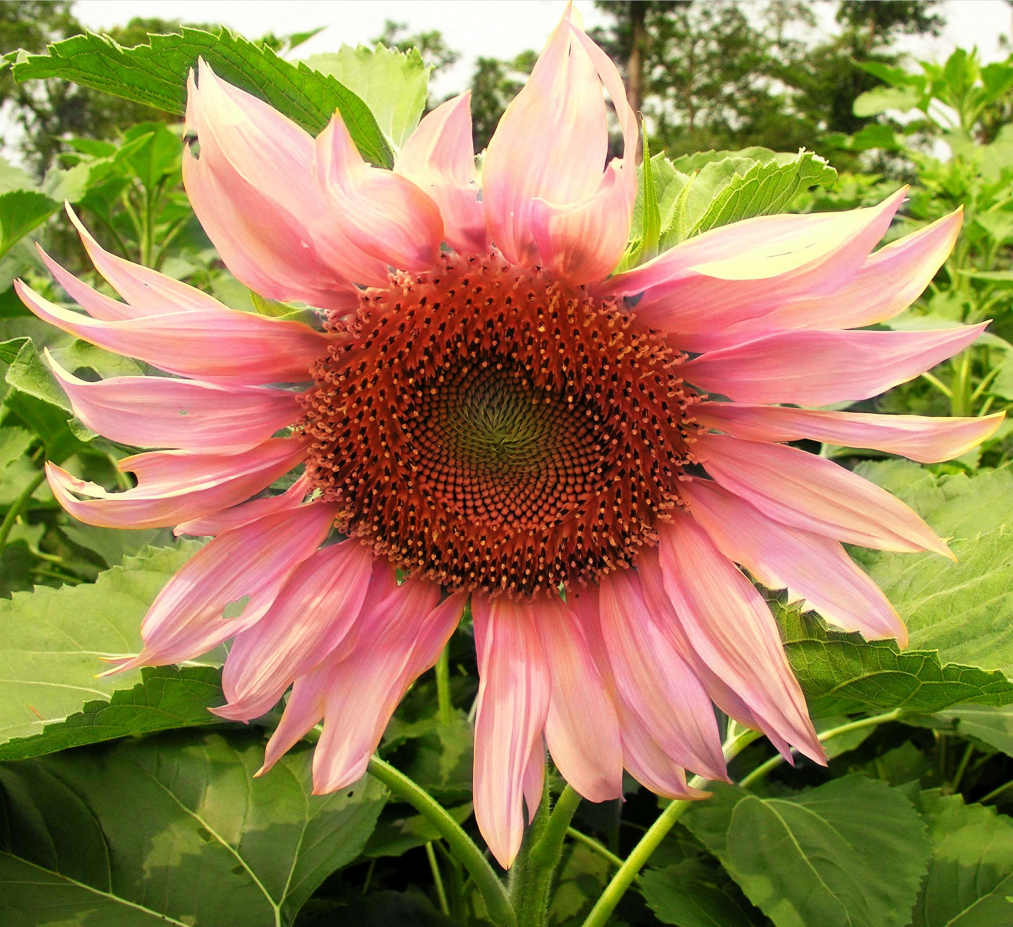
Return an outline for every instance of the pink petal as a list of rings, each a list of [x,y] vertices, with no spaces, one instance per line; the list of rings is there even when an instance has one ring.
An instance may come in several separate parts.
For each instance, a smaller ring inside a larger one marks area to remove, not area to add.
[[[621,730],[621,742],[624,766],[637,781],[656,793],[665,797],[690,799],[704,797],[708,794],[687,786],[685,769],[668,757],[647,730],[636,714],[623,700],[617,688],[611,668],[606,646],[601,633],[598,590],[594,587],[570,590],[568,604],[581,626],[606,690],[615,707]]]
[[[321,549],[301,563],[294,571],[267,614],[252,627],[237,636],[227,658],[223,675],[223,688],[229,704],[216,712],[223,717],[246,721],[260,716],[271,708],[295,679],[304,675],[329,656],[345,638],[360,612],[369,584],[373,561],[372,552],[354,538]]]
[[[69,204],[65,207],[69,217],[79,233],[88,255],[96,269],[123,298],[127,305],[121,304],[99,293],[79,280],[61,267],[40,249],[40,253],[51,271],[63,288],[93,316],[101,319],[114,320],[198,309],[220,309],[225,308],[217,299],[197,289],[144,266],[132,262],[104,250],[87,230]]]
[[[369,166],[359,153],[339,113],[335,113],[326,129],[315,141],[315,168],[320,186],[324,189],[345,232],[358,248],[386,264],[408,271],[426,270],[436,264],[443,235],[443,221],[437,204],[405,176]]]
[[[954,559],[947,546],[912,509],[886,491],[827,459],[790,447],[743,440],[723,435],[706,434],[700,437],[694,447],[695,453],[712,477],[726,489],[746,500],[768,516],[780,522],[838,540],[876,549],[896,551],[933,551]]]
[[[680,344],[688,350],[704,351],[733,346],[782,330],[806,329],[835,330],[864,327],[890,319],[904,310],[923,292],[952,250],[961,226],[962,208],[928,226],[889,244],[870,255],[849,282],[834,292],[785,300],[764,315],[721,329],[700,332],[692,337],[680,339]]]
[[[313,171],[313,139],[300,128],[256,98],[219,79],[203,59],[199,64],[199,89],[192,72],[189,79],[186,124],[188,136],[198,142],[182,157],[183,178],[193,209],[230,270],[242,282],[263,296],[284,301],[296,300],[338,311],[355,305],[355,283],[381,285],[387,280],[384,265],[355,248],[342,234],[340,218],[334,216]]]
[[[935,463],[958,457],[980,444],[994,433],[1006,415],[1002,412],[980,417],[930,417],[907,415],[888,415],[810,410],[747,404],[705,402],[694,406],[692,414],[698,422],[736,437],[769,442],[785,442],[810,439],[843,446],[871,448],[903,456],[925,463]]]
[[[80,338],[120,354],[136,357],[171,373],[235,385],[256,385],[268,383],[305,381],[310,379],[310,367],[326,354],[332,339],[298,322],[277,319],[226,309],[195,310],[122,321],[101,321],[63,308],[43,298],[18,279],[15,288],[23,303],[40,318]]]
[[[53,372],[70,399],[75,415],[91,429],[118,443],[139,446],[177,448],[192,451],[213,451],[222,454],[247,450],[269,439],[275,432],[297,420],[301,412],[297,393],[258,387],[232,387],[160,377],[120,377],[94,382],[80,380],[61,367],[46,349],[45,353]]]
[[[524,775],[522,788],[527,812],[527,823],[530,824],[538,810],[543,798],[546,766],[544,741],[540,738],[530,754],[527,768]]]
[[[622,570],[601,579],[599,599],[601,628],[617,689],[622,699],[637,715],[651,737],[673,761],[713,779],[725,779],[727,774],[716,720],[711,702],[689,663],[683,659],[647,608],[638,579],[632,571]]]
[[[328,504],[310,504],[294,510],[272,514],[219,536],[200,549],[169,581],[155,599],[140,627],[144,646],[141,653],[111,672],[147,665],[162,665],[188,660],[207,651],[252,626],[265,615],[294,569],[316,550],[329,533],[338,507]],[[238,611],[237,617],[226,617]]]
[[[280,722],[270,738],[266,747],[264,763],[254,776],[263,776],[289,750],[306,736],[324,717],[327,688],[331,667],[328,663],[322,663],[309,673],[295,680]]]
[[[436,202],[442,215],[445,241],[457,252],[482,254],[487,248],[482,205],[478,198],[470,108],[471,92],[468,91],[445,102],[426,115],[406,142],[397,159],[394,170],[415,184]]]
[[[906,644],[907,632],[898,614],[877,586],[851,559],[838,542],[770,520],[753,506],[708,480],[694,480],[683,485],[692,514],[724,556],[742,565],[769,589],[786,588],[803,597],[829,621],[849,631],[859,631],[868,638],[894,637]]]
[[[819,763],[825,759],[808,714],[804,697],[785,656],[775,622],[763,598],[729,560],[719,552],[705,532],[684,511],[673,512],[673,522],[659,526],[659,558],[667,590],[680,623],[696,652],[715,674],[733,689],[760,720],[762,729],[772,728],[777,735]]]
[[[477,593],[472,599],[476,645],[480,678],[475,738],[474,797],[476,821],[493,855],[505,869],[510,866],[520,846],[524,825],[523,805],[525,779],[530,779],[529,767],[532,755],[542,751],[542,734],[550,702],[549,670],[538,633],[539,612],[536,605],[513,602],[502,596],[491,599]]]
[[[489,145],[483,168],[483,203],[488,233],[509,261],[518,264],[541,263],[575,283],[599,278],[616,264],[626,243],[636,186],[634,162],[637,136],[636,116],[630,108],[615,66],[585,34],[568,7],[524,87],[506,110]],[[624,158],[605,169],[609,136],[601,84],[608,88],[624,134]],[[600,237],[580,239],[592,230]],[[606,207],[615,214],[601,215]]]
[[[763,729],[771,741],[787,759],[791,756],[790,745],[779,736],[774,728],[760,719],[737,691],[716,673],[697,653],[677,616],[666,586],[657,548],[644,547],[637,556],[636,568],[646,604],[662,631],[666,633],[682,657],[693,667],[693,671],[700,680],[712,701],[727,715],[743,726],[756,730]]]
[[[187,535],[195,537],[216,536],[273,513],[298,507],[312,488],[312,481],[304,473],[283,493],[255,499],[221,510],[212,514],[192,519],[177,525],[172,533],[176,536]]]
[[[337,790],[361,778],[399,701],[416,678],[434,663],[459,622],[465,600],[457,595],[439,604],[439,585],[411,578],[379,601],[368,599],[357,622],[357,641],[348,657],[334,665],[329,677],[323,733],[315,751],[313,767],[314,793],[319,794]],[[389,565],[377,563],[377,570],[394,571]]]
[[[544,654],[550,670],[551,690],[545,728],[545,737],[554,762],[565,779],[582,797],[596,802],[619,798],[622,794],[622,748],[617,714],[613,702],[594,660],[583,625],[575,614],[560,601],[552,599],[538,604],[538,623]]]
[[[826,214],[768,216],[744,220],[696,236],[648,263],[609,280],[601,291],[604,296],[637,296],[635,316],[644,325],[669,333],[705,333],[748,319],[762,317],[789,300],[832,295],[851,280],[888,226],[907,193],[905,187],[876,207]]]
[[[253,449],[232,455],[195,454],[181,451],[152,452],[122,459],[118,464],[122,472],[135,472],[139,484],[128,490],[112,493],[97,485],[74,477],[51,462],[47,462],[46,471],[53,494],[66,511],[82,522],[100,527],[123,528],[166,527],[234,505],[264,489],[299,463],[306,455],[301,439],[272,439]],[[87,496],[85,500],[78,500],[72,494]]]
[[[796,331],[777,334],[738,346],[701,355],[680,367],[686,380],[710,392],[722,394],[737,402],[819,405],[870,398],[915,377],[972,344],[988,325],[988,321],[977,325],[933,331]]]

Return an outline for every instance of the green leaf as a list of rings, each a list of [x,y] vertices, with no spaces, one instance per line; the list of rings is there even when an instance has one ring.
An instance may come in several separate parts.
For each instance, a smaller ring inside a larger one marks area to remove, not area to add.
[[[114,691],[134,686],[141,678],[139,671],[129,671],[113,677],[95,678],[108,667],[100,658],[135,653],[140,649],[139,623],[158,591],[201,545],[186,541],[175,548],[154,549],[100,575],[94,584],[37,589],[34,593],[16,593],[11,600],[0,600],[0,743],[41,733],[45,725],[81,711],[87,702],[110,697]]]
[[[107,927],[139,927],[146,924],[211,927],[279,927],[291,924],[299,908],[327,875],[359,856],[385,800],[385,789],[370,779],[328,796],[312,796],[311,746],[299,744],[265,778],[252,778],[263,759],[263,739],[257,732],[195,736],[185,732],[124,741],[0,765],[0,786],[5,794],[0,822],[0,890],[6,910],[21,913],[20,924],[95,923]]]
[[[42,193],[24,189],[0,193],[0,257],[4,254],[18,241],[53,215],[59,209],[59,203]]]
[[[555,927],[579,927],[604,889],[614,871],[612,864],[601,856],[582,844],[574,842],[567,845],[558,872],[558,877],[549,902],[548,923]]]
[[[1008,817],[998,814],[992,809],[977,804],[965,805],[960,794],[945,796],[933,790],[921,793],[922,802],[932,844],[932,854],[927,877],[915,907],[912,927],[1007,927],[1013,920],[1013,826]]]
[[[897,110],[906,112],[919,106],[923,96],[916,87],[901,86],[903,87],[878,87],[860,94],[853,103],[853,115],[864,118],[880,114],[888,110]]]
[[[959,705],[952,709],[936,713],[925,720],[931,727],[945,727],[963,737],[969,738],[1013,757],[1013,707],[1009,706],[996,707],[979,705]]]
[[[389,856],[399,856],[409,850],[440,839],[440,834],[429,820],[420,814],[405,813],[408,809],[404,805],[390,803],[384,810],[375,829],[363,850],[363,855],[370,858]],[[462,825],[472,814],[471,802],[445,809],[456,822]]]
[[[48,55],[28,55],[14,65],[13,72],[17,82],[45,78],[67,80],[181,116],[185,113],[187,75],[202,56],[221,78],[254,94],[315,135],[324,129],[335,110],[339,111],[355,143],[364,156],[378,165],[392,166],[393,155],[375,119],[363,101],[339,81],[299,63],[287,62],[266,46],[259,46],[223,28],[219,35],[182,26],[181,34],[150,35],[150,44],[124,49],[109,37],[88,32],[48,46]]]
[[[916,467],[871,465],[860,467],[858,472],[894,492],[914,507],[939,534],[956,538],[950,545],[958,560],[955,564],[936,555],[859,552],[859,559],[908,624],[912,647],[938,649],[942,660],[1004,670],[1009,675],[1013,667],[1013,526],[1013,476],[1009,470],[983,471],[971,478],[965,475],[938,478]]]
[[[678,864],[644,873],[640,880],[640,885],[648,905],[662,923],[688,927],[762,927],[768,920],[743,894],[741,890],[723,871],[698,860],[686,860]]]
[[[335,906],[330,923],[360,927],[390,927],[395,924],[401,927],[458,927],[459,923],[450,919],[435,909],[425,898],[413,893],[404,893],[392,891],[380,891],[364,895],[353,895],[346,906]]]
[[[426,66],[418,50],[412,47],[407,53],[378,44],[374,47],[343,45],[337,52],[312,55],[304,62],[312,69],[335,78],[360,98],[368,107],[386,138],[397,151],[401,148],[421,119],[428,95],[428,81],[431,68]]]
[[[803,152],[787,163],[763,162],[757,163],[744,173],[736,173],[714,198],[692,227],[689,236],[699,234],[710,229],[747,218],[783,212],[798,195],[813,186],[831,187],[837,179],[837,173],[824,159],[810,152]]]
[[[936,651],[908,649],[901,652],[893,641],[864,641],[860,635],[829,630],[813,613],[804,614],[797,608],[776,603],[775,611],[788,657],[805,694],[810,711],[816,718],[862,711],[884,711],[899,708],[912,712],[933,713],[963,702],[999,705],[1013,703],[1013,683],[998,671],[986,671],[978,667],[942,662]]]
[[[80,712],[45,725],[41,733],[0,744],[0,760],[20,759],[51,753],[71,747],[96,743],[117,738],[185,727],[213,725],[222,722],[207,709],[223,704],[220,669],[203,666],[167,667],[141,669],[142,682],[129,689],[113,692],[111,698],[86,702]]]
[[[6,158],[0,158],[0,194],[16,190],[37,190],[37,185],[33,178],[21,169],[13,165]]]
[[[911,803],[901,793],[876,780],[855,775],[780,798],[762,798],[731,786],[715,785],[713,799],[696,804],[682,820],[718,859],[750,900],[779,927],[899,927],[907,925],[928,860],[929,846],[925,827]]]

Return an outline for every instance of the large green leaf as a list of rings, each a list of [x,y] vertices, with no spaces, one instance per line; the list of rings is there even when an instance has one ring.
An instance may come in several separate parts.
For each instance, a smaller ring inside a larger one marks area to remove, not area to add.
[[[138,670],[111,677],[95,678],[107,667],[100,658],[138,652],[140,648],[139,623],[158,591],[199,546],[196,542],[185,542],[174,548],[154,549],[100,575],[95,584],[38,589],[33,593],[16,593],[11,600],[0,600],[0,743],[40,733],[46,725],[82,711],[87,702],[110,697],[114,691],[133,686],[142,679]]]
[[[1013,474],[1008,470],[987,471],[973,477],[957,476],[938,478],[914,465],[896,464],[864,466],[858,471],[907,501],[942,535],[956,538],[950,545],[958,559],[955,564],[930,554],[916,555],[858,551],[858,558],[908,623],[912,647],[938,649],[942,660],[1013,672],[1013,521]]]
[[[141,669],[142,681],[132,688],[112,693],[111,698],[86,702],[80,712],[46,725],[40,733],[0,744],[0,760],[20,759],[52,753],[70,747],[91,744],[122,737],[173,729],[214,724],[220,720],[207,709],[224,704],[219,669],[206,666],[168,667]]]
[[[407,53],[378,44],[374,48],[344,45],[336,52],[311,55],[305,63],[315,70],[333,77],[363,100],[375,118],[381,130],[395,149],[400,149],[422,117],[427,99],[430,68],[426,66],[418,50],[413,48]]]
[[[682,820],[719,860],[747,897],[780,927],[901,927],[907,925],[928,860],[929,846],[925,826],[912,804],[898,791],[877,780],[856,776],[832,781],[820,787],[779,798],[762,798],[734,787],[717,785],[713,799],[696,804]]]
[[[303,743],[284,757],[267,777],[252,778],[263,759],[263,739],[259,732],[229,734],[180,732],[124,741],[0,765],[0,784],[5,796],[0,808],[0,920],[11,927],[93,923],[108,927],[141,927],[148,924],[181,927],[280,927],[291,924],[298,910],[326,876],[359,856],[385,800],[385,790],[371,778],[328,796],[312,796],[311,747]]]
[[[926,719],[907,719],[919,723],[924,723],[931,727],[948,729],[963,737],[971,739],[1013,757],[1013,706],[1008,705],[1000,707],[970,704],[957,706],[952,709],[939,712]]]
[[[339,111],[352,137],[364,156],[379,165],[392,166],[392,153],[376,121],[364,102],[336,79],[299,63],[286,62],[268,47],[255,44],[224,29],[219,34],[183,27],[180,34],[150,36],[150,44],[124,49],[107,36],[91,33],[75,36],[49,46],[47,55],[27,55],[15,64],[12,72],[18,82],[41,78],[56,78],[70,81],[182,116],[185,112],[187,75],[202,56],[223,79],[260,97],[315,135],[324,129],[335,110]]]
[[[0,257],[4,254],[19,240],[41,224],[58,210],[60,204],[43,193],[30,190],[19,189],[0,194]]]
[[[960,795],[943,795],[934,790],[921,795],[932,844],[932,856],[927,877],[915,907],[912,927],[1006,927],[1013,922],[1013,825],[1007,817],[981,805],[965,805]]]
[[[770,922],[743,894],[741,889],[721,870],[694,858],[662,869],[648,871],[641,876],[640,885],[648,904],[662,923],[688,927],[762,927]]]
[[[963,702],[1001,705],[1013,703],[1013,684],[1001,671],[987,671],[976,666],[942,662],[937,651],[912,649],[901,651],[893,641],[865,641],[858,635],[830,630],[811,613],[803,614],[797,607],[788,607],[779,602],[774,607],[789,659],[806,695],[811,713],[815,716],[839,715],[861,711],[881,711],[899,708],[912,712],[933,713]]]

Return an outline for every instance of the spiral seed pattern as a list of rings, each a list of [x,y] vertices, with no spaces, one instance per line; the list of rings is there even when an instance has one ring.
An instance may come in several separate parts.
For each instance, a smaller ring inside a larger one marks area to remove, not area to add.
[[[593,578],[632,560],[641,545],[656,538],[655,522],[679,502],[679,488],[696,430],[688,411],[697,398],[677,376],[681,359],[657,334],[634,327],[628,313],[532,270],[511,267],[496,251],[472,257],[444,254],[441,269],[422,274],[393,274],[388,288],[365,291],[354,321],[333,320],[331,327],[342,335],[312,372],[316,384],[305,394],[301,430],[311,442],[307,469],[324,499],[341,503],[340,530],[363,539],[403,570],[438,580],[450,589],[477,589],[524,598]]]

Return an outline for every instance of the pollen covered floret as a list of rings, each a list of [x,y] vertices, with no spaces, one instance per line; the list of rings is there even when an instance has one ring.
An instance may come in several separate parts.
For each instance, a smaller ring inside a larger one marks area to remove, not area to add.
[[[392,275],[389,288],[365,290],[355,320],[331,324],[345,335],[313,369],[316,385],[306,393],[300,429],[312,439],[306,468],[326,500],[340,503],[339,528],[364,539],[402,569],[438,580],[451,589],[479,589],[525,597],[599,575],[631,561],[641,545],[654,539],[657,517],[679,503],[679,483],[695,433],[688,411],[696,398],[678,376],[682,357],[649,332],[635,330],[613,300],[596,300],[540,271],[512,267],[494,249],[480,256],[443,255],[441,266],[427,273]]]

